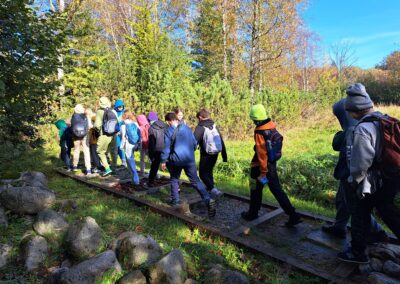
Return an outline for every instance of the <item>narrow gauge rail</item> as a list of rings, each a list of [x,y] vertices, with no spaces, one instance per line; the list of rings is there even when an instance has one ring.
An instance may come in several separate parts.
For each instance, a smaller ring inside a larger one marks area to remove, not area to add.
[[[338,240],[325,235],[319,229],[324,222],[332,223],[333,219],[307,212],[299,211],[305,221],[294,228],[285,228],[282,224],[287,218],[281,208],[269,203],[263,203],[261,211],[263,214],[255,220],[248,222],[239,219],[241,208],[247,208],[249,199],[235,194],[225,193],[222,201],[218,201],[216,218],[221,220],[206,219],[206,209],[196,191],[187,189],[190,185],[182,180],[181,191],[181,197],[185,205],[180,210],[170,207],[164,202],[168,194],[168,183],[154,188],[141,188],[141,190],[121,190],[122,186],[129,189],[129,179],[113,178],[90,179],[58,168],[57,172],[94,188],[116,196],[126,198],[132,201],[138,206],[145,206],[154,212],[166,217],[173,217],[182,221],[191,228],[197,228],[212,235],[223,237],[238,245],[254,252],[262,254],[323,279],[337,283],[352,283],[360,281],[356,265],[344,263],[336,259],[337,252],[344,247],[345,241]]]

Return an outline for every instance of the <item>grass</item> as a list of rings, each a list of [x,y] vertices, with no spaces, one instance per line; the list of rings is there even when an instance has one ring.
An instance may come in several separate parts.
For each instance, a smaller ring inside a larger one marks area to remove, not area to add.
[[[250,253],[221,238],[210,236],[195,229],[191,231],[181,222],[175,219],[164,218],[145,209],[136,207],[129,201],[104,194],[70,179],[59,176],[52,169],[61,163],[57,157],[59,149],[56,143],[47,143],[43,149],[30,150],[18,149],[25,154],[17,159],[9,158],[13,152],[9,145],[3,145],[0,157],[4,162],[0,165],[0,178],[17,178],[20,172],[27,170],[41,170],[49,177],[50,187],[56,192],[57,200],[72,199],[77,202],[79,208],[66,216],[69,223],[86,216],[94,217],[102,229],[102,244],[99,252],[104,251],[109,243],[122,232],[131,231],[150,235],[159,242],[165,253],[177,247],[181,249],[188,264],[188,273],[191,278],[199,279],[210,265],[216,263],[241,271],[251,278],[253,282],[260,281],[271,283],[321,283],[318,279],[293,270],[262,256]],[[296,208],[318,213],[327,216],[334,216],[334,199],[337,183],[332,177],[333,168],[335,164],[337,153],[333,152],[330,145],[332,137],[339,127],[333,116],[327,113],[316,119],[304,122],[303,126],[290,129],[280,129],[285,138],[282,158],[279,162],[279,173],[283,187]],[[8,243],[13,245],[12,255],[10,264],[0,271],[0,280],[22,279],[27,283],[43,283],[49,268],[59,265],[65,253],[55,240],[50,245],[53,254],[46,260],[46,266],[39,275],[23,273],[23,264],[20,259],[18,245],[25,232],[31,230],[31,224],[26,217],[9,214],[9,229],[0,228],[0,243]],[[223,190],[247,196],[249,192],[248,180],[249,164],[253,154],[253,144],[252,137],[245,141],[226,141],[229,163],[218,162],[215,171],[216,184]],[[50,125],[43,130],[44,139],[55,142],[56,132]],[[380,107],[380,110],[400,118],[400,108],[393,106]],[[277,203],[267,188],[264,192],[264,200]],[[111,283],[112,276],[107,275],[102,283]]]

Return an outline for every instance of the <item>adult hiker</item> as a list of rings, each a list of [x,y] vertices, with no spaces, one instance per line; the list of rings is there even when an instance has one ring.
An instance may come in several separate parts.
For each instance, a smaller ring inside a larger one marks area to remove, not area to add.
[[[154,186],[154,182],[159,168],[161,163],[161,155],[164,148],[164,137],[165,129],[169,126],[162,121],[158,119],[157,113],[151,112],[147,115],[151,125],[148,132],[149,138],[148,152],[151,163],[147,186],[152,187]]]
[[[195,127],[194,135],[198,143],[200,150],[199,173],[200,178],[207,188],[211,196],[214,198],[221,196],[223,193],[215,187],[213,174],[213,170],[220,152],[222,155],[223,162],[227,162],[227,155],[225,145],[222,136],[215,123],[210,117],[210,113],[204,108],[198,111],[196,115],[199,124]]]
[[[74,113],[71,119],[71,127],[73,135],[74,152],[73,159],[73,169],[74,171],[78,170],[78,166],[80,155],[81,146],[84,154],[84,161],[87,175],[91,175],[91,166],[89,144],[88,137],[89,123],[87,117],[85,113],[85,109],[82,104],[77,104],[74,109]]]
[[[121,139],[121,146],[126,156],[127,166],[131,173],[132,177],[132,181],[134,185],[138,185],[140,181],[136,168],[136,164],[134,158],[134,152],[141,148],[141,132],[139,126],[135,117],[130,111],[126,110],[122,116],[123,122],[121,125],[121,129],[120,133]]]
[[[100,172],[105,170],[103,166],[101,164],[100,159],[97,152],[97,142],[99,135],[98,131],[94,128],[93,124],[94,124],[96,117],[94,113],[90,114],[87,110],[86,114],[88,117],[89,122],[91,122],[92,127],[89,127],[88,136],[89,143],[89,147],[91,159],[91,163],[92,173],[97,174]]]
[[[346,191],[346,199],[353,204],[351,212],[351,246],[343,252],[338,254],[339,259],[347,262],[360,263],[368,263],[369,259],[365,252],[367,243],[366,237],[370,230],[371,220],[371,211],[375,208],[385,224],[391,229],[398,239],[400,239],[400,212],[394,203],[394,197],[400,189],[400,151],[398,142],[400,138],[400,130],[398,120],[393,119],[374,110],[373,103],[362,84],[357,83],[348,87],[345,107],[352,117],[358,121],[350,137],[346,140],[347,158],[350,173],[347,180],[349,185]]]
[[[60,153],[59,157],[63,161],[65,166],[68,171],[72,170],[71,155],[71,150],[73,146],[72,135],[72,131],[70,127],[65,120],[60,119],[55,122],[55,124],[58,130],[59,139]]]
[[[143,177],[145,174],[145,157],[148,156],[149,136],[149,132],[150,124],[145,115],[141,114],[136,117],[138,125],[139,125],[141,133],[141,139],[140,160],[140,172]]]
[[[116,135],[114,139],[116,140],[112,142],[117,144],[115,146],[118,152],[118,156],[120,157],[122,164],[122,165],[126,167],[127,165],[126,163],[124,151],[121,146],[121,137],[120,135]],[[121,127],[122,121],[122,117],[125,108],[124,103],[122,99],[118,99],[115,101],[114,110],[116,111],[118,118],[120,122],[119,124],[119,128]]]
[[[170,174],[171,188],[171,205],[175,206],[180,204],[179,187],[179,181],[182,170],[184,170],[192,186],[196,189],[207,206],[209,217],[214,217],[216,213],[215,204],[215,200],[211,199],[204,184],[200,180],[197,174],[194,152],[197,146],[197,142],[190,128],[184,124],[180,124],[175,113],[171,112],[166,115],[165,119],[169,127],[165,130],[164,141],[164,149],[161,156],[161,169],[164,170],[168,168]]]
[[[251,164],[250,197],[250,206],[248,211],[242,212],[242,218],[249,221],[258,218],[258,211],[260,210],[262,199],[262,191],[264,186],[268,184],[270,190],[286,214],[289,215],[289,219],[284,225],[291,227],[301,222],[301,218],[296,212],[285,192],[283,191],[278,177],[277,166],[277,162],[281,156],[281,151],[283,138],[276,129],[276,125],[271,119],[267,117],[266,111],[263,105],[258,104],[251,107],[250,116],[256,126],[254,133],[255,146],[254,147],[255,152]]]
[[[345,192],[348,185],[347,179],[350,174],[346,157],[346,137],[351,135],[358,120],[353,119],[345,109],[345,103],[346,99],[341,99],[333,105],[333,112],[343,129],[335,134],[332,144],[334,150],[339,152],[339,158],[334,171],[334,175],[335,179],[339,180],[339,187],[336,195],[335,202],[337,212],[336,213],[335,222],[329,226],[326,225],[321,228],[324,232],[340,238],[346,238],[346,230],[350,215],[352,205],[350,201],[345,198],[346,194]],[[371,217],[371,231],[368,235],[369,242],[383,241],[387,239],[386,233],[376,221],[375,218]]]
[[[101,162],[105,169],[102,176],[106,176],[112,173],[112,170],[107,160],[106,153],[112,141],[114,134],[118,133],[119,127],[119,122],[117,114],[111,107],[111,101],[106,97],[101,97],[99,101],[100,109],[96,113],[96,119],[94,124],[94,128],[96,129],[99,134],[97,145],[97,152],[100,158]],[[112,165],[115,169],[117,162],[117,158],[116,151],[111,150]]]

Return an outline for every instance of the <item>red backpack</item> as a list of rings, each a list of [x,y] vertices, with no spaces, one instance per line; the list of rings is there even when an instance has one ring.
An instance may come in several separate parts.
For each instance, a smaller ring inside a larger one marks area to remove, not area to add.
[[[146,124],[140,127],[141,131],[141,135],[142,149],[147,150],[149,146],[149,134],[148,129],[149,131],[150,125],[148,124]]]
[[[396,176],[400,175],[400,121],[397,119],[386,115],[380,116],[374,116],[368,117],[361,122],[367,122],[378,121],[381,140],[382,150],[380,157],[377,160],[384,174],[388,176]]]

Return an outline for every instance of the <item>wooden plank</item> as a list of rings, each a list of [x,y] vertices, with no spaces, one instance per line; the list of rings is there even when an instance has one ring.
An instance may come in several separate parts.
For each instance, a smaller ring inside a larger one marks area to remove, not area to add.
[[[191,218],[169,207],[153,204],[136,196],[115,190],[112,188],[97,184],[83,177],[76,176],[72,173],[67,172],[60,170],[55,170],[59,173],[77,180],[90,186],[96,189],[99,189],[111,194],[129,199],[139,206],[146,206],[152,211],[167,217],[173,217],[179,219],[192,228],[197,228],[212,235],[219,236],[227,239],[238,245],[244,246],[254,252],[263,254],[279,261],[284,262],[296,268],[319,277],[323,279],[337,283],[348,283],[348,281],[340,275],[334,275],[327,271],[322,270],[318,267],[315,267],[308,263],[282,253],[273,246],[269,244],[262,245],[255,244],[247,239],[243,236],[233,234],[224,230],[215,228],[210,225]]]
[[[270,212],[264,214],[256,219],[246,223],[246,224],[240,226],[232,231],[231,232],[232,234],[237,235],[244,233],[247,234],[251,228],[255,227],[262,223],[266,222],[280,215],[284,212],[281,207]]]

